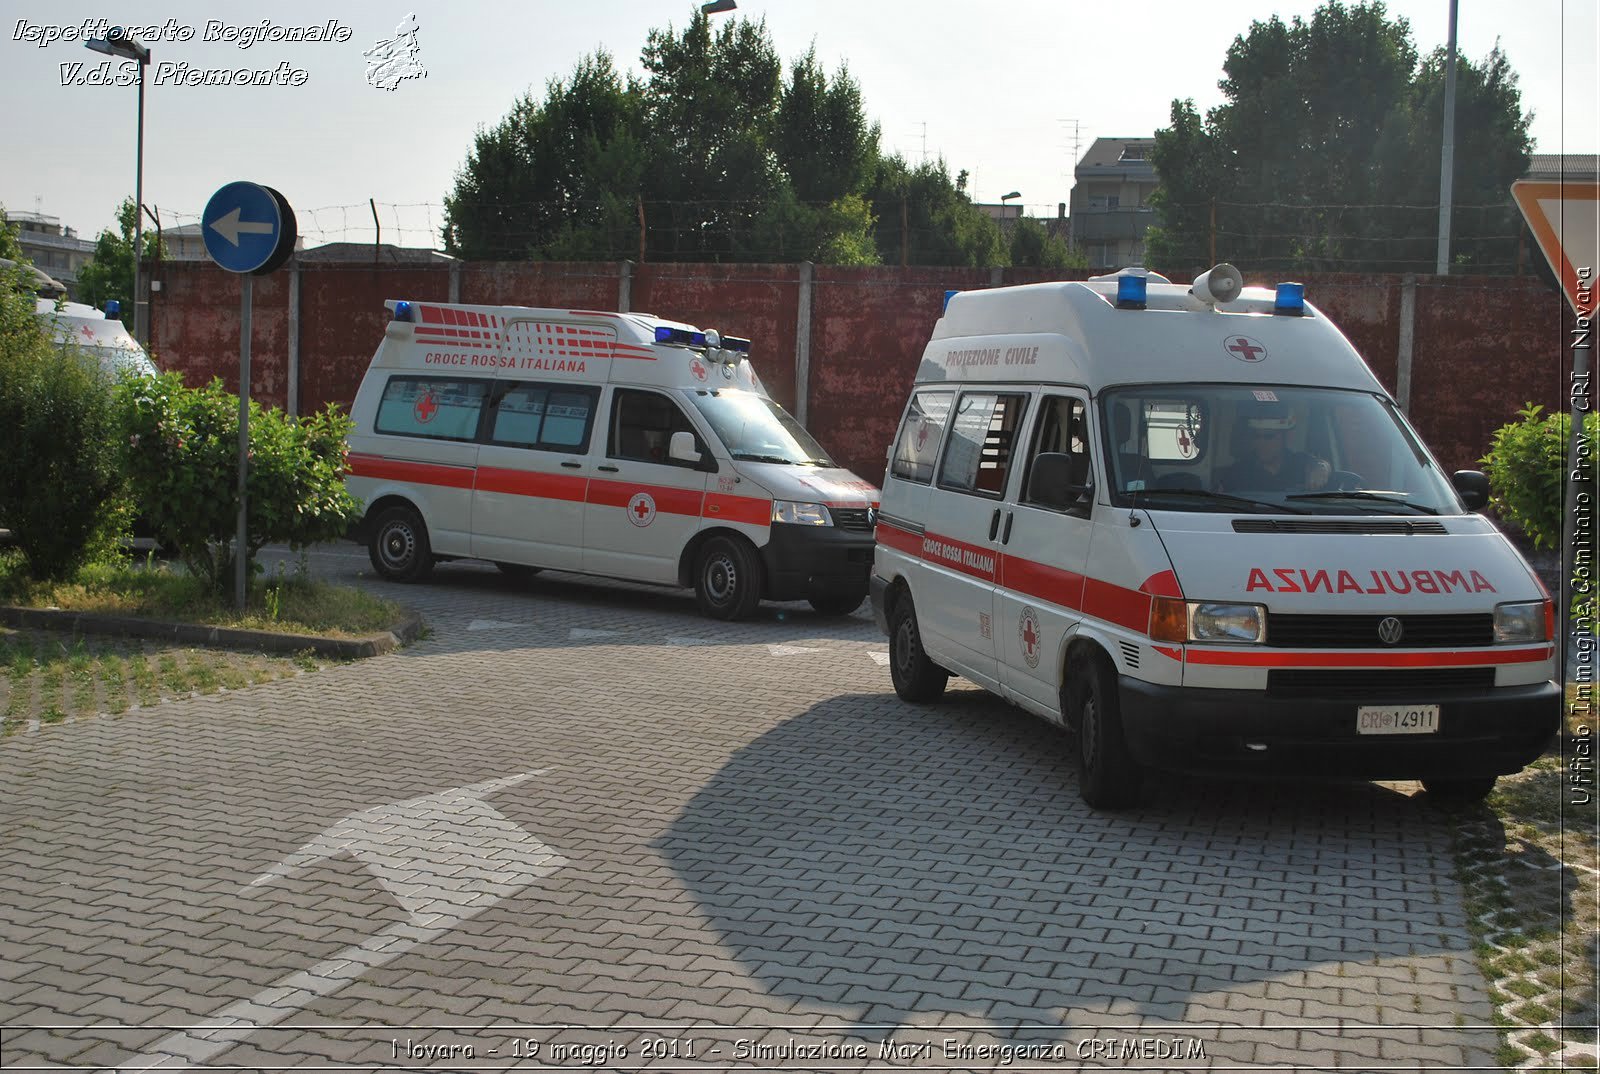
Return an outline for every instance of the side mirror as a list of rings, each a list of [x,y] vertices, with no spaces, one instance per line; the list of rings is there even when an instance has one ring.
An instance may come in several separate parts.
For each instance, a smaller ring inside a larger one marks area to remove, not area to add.
[[[1028,482],[1027,499],[1040,505],[1060,510],[1066,510],[1077,506],[1081,497],[1087,490],[1087,455],[1047,452],[1035,456]]]
[[[1461,470],[1453,473],[1451,483],[1469,511],[1478,511],[1487,506],[1490,496],[1490,488],[1488,478],[1481,471]]]
[[[677,431],[672,434],[669,444],[668,456],[671,460],[693,464],[701,462],[702,454],[696,447],[694,434],[687,431]]]

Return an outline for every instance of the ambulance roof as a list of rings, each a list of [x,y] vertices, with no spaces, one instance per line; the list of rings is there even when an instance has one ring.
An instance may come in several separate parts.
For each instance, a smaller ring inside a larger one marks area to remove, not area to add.
[[[1385,391],[1353,347],[1327,318],[1307,302],[1302,316],[1274,313],[1275,291],[1246,287],[1236,300],[1213,307],[1194,296],[1186,286],[1170,284],[1151,274],[1144,309],[1117,308],[1117,277],[1081,282],[1057,282],[961,292],[952,295],[926,349],[916,382],[965,381],[1061,382],[1082,385],[1094,392],[1119,384],[1174,382],[1275,383]]]
[[[428,371],[595,384],[611,382],[695,389],[739,388],[767,394],[748,359],[750,340],[726,336],[648,314],[517,306],[475,305],[391,300],[384,303],[393,316],[372,365],[382,367],[424,369]]]

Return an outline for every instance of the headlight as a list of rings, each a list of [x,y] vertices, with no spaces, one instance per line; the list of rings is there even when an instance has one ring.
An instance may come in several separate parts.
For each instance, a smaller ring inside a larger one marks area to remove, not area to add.
[[[1265,639],[1265,609],[1261,605],[1186,601],[1170,597],[1157,597],[1153,600],[1148,633],[1153,640],[1180,643],[1259,643]]]
[[[1188,602],[1188,640],[1195,642],[1258,643],[1264,639],[1264,608],[1258,605]]]
[[[1498,605],[1494,611],[1494,639],[1496,643],[1519,643],[1549,641],[1547,608],[1552,607],[1548,600]]]
[[[805,525],[826,526],[833,525],[831,516],[826,506],[818,503],[774,500],[771,517],[773,522]]]

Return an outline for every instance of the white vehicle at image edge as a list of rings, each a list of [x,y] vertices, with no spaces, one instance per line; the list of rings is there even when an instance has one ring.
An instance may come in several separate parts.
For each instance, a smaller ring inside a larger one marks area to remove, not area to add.
[[[751,615],[760,600],[808,600],[822,614],[848,614],[866,598],[878,489],[834,464],[806,430],[769,397],[748,361],[749,341],[641,314],[390,301],[391,319],[355,398],[346,484],[367,507],[356,537],[368,543],[373,566],[387,579],[412,582],[427,576],[435,561],[467,556],[492,561],[513,577],[549,568],[692,589],[704,614],[729,620]]]
[[[1559,722],[1552,602],[1535,573],[1478,509],[1488,500],[1487,480],[1474,470],[1445,475],[1357,352],[1295,284],[1245,289],[1237,269],[1221,264],[1185,288],[1140,268],[1083,281],[953,293],[927,347],[887,462],[871,587],[875,618],[890,638],[892,683],[906,701],[935,700],[953,672],[1076,734],[1081,794],[1094,807],[1135,803],[1144,769],[1421,781],[1432,796],[1475,800],[1544,751]]]

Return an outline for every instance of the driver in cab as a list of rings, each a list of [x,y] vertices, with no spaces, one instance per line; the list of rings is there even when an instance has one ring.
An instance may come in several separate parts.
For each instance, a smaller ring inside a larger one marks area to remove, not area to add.
[[[1250,412],[1243,429],[1244,443],[1235,446],[1236,462],[1219,472],[1219,490],[1230,493],[1249,491],[1296,492],[1321,490],[1327,486],[1332,472],[1330,462],[1309,453],[1291,450],[1286,442],[1296,423],[1293,413],[1281,402],[1264,403]]]

